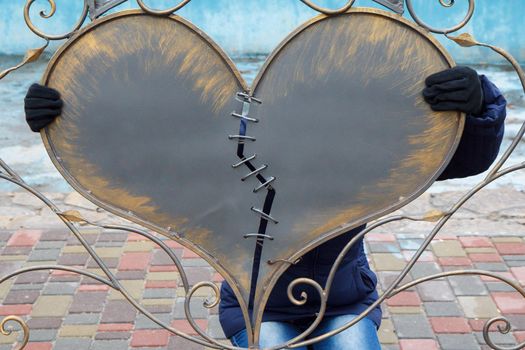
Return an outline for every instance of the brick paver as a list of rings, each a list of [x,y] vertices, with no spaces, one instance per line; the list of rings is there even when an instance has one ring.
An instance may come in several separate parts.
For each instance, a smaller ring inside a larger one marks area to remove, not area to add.
[[[32,333],[28,350],[137,349],[205,349],[171,334],[140,314],[117,292],[95,280],[62,271],[39,271],[17,277],[0,286],[0,316],[17,315],[27,319]],[[525,299],[510,287],[489,277],[469,276],[456,276],[430,281],[399,293],[383,304],[384,318],[379,334],[384,349],[486,349],[481,332],[486,321],[494,316],[508,316],[515,330],[509,336],[493,333],[494,339],[508,345],[525,339]],[[180,276],[165,253],[153,244],[134,234],[127,235],[120,232],[87,229],[83,234],[117,276],[130,295],[161,321],[191,335],[197,334],[185,320],[183,300],[185,293],[180,283]],[[524,284],[525,280],[525,241],[520,237],[502,236],[488,237],[442,235],[428,248],[402,283],[444,271],[478,268],[496,272]],[[2,230],[0,234],[0,273],[5,274],[19,268],[44,264],[58,264],[80,268],[102,275],[101,270],[72,236],[59,230]],[[421,235],[406,233],[398,235],[372,233],[366,240],[370,263],[377,273],[380,290],[386,290],[423,241]],[[190,284],[210,280],[220,285],[222,277],[193,253],[174,242],[165,240],[186,267]],[[192,302],[192,310],[198,325],[214,337],[223,337],[217,315],[217,308],[207,310],[201,306],[208,292],[201,290]],[[2,337],[0,349],[8,348],[12,337]]]

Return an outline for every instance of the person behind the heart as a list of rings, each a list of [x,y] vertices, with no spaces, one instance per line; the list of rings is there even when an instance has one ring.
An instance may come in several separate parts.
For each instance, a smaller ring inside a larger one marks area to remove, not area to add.
[[[437,180],[467,177],[481,173],[488,169],[497,157],[504,132],[504,122],[506,115],[506,101],[497,87],[484,76],[479,76],[474,69],[459,66],[431,75],[426,80],[426,87],[423,91],[424,100],[436,111],[460,111],[466,113],[465,128],[459,145],[452,159]],[[286,291],[289,281],[298,277],[317,278],[328,275],[330,268],[341,250],[350,240],[365,227],[360,226],[325,243],[303,256],[301,260],[287,270],[276,285],[270,297],[262,325],[259,344],[262,349],[282,344],[297,336],[309,327],[315,315],[291,304]],[[314,337],[326,333],[347,323],[362,312],[379,297],[376,290],[377,278],[368,266],[362,240],[354,246],[340,267],[329,297],[326,315],[317,328],[309,337]],[[311,346],[315,350],[362,350],[381,349],[377,334],[381,319],[381,308],[377,307],[357,324],[338,334]],[[51,123],[60,114],[63,103],[58,91],[41,85],[34,84],[29,88],[25,101],[26,120],[32,130],[37,132]],[[225,334],[235,346],[248,347],[248,340],[240,307],[231,289],[224,283],[221,291],[220,320]],[[344,283],[350,273],[365,273],[361,278],[367,285],[369,292],[358,300],[347,301],[358,292],[349,287],[356,285]],[[354,269],[359,264],[360,269]]]

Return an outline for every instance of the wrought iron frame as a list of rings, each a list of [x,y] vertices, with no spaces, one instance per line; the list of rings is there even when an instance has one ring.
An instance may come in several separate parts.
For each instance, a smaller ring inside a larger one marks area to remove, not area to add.
[[[268,349],[273,350],[306,346],[316,343],[341,332],[351,327],[363,318],[377,306],[386,300],[405,290],[427,281],[453,276],[474,275],[491,277],[505,283],[525,297],[525,289],[517,282],[497,273],[475,269],[450,271],[423,277],[404,284],[400,284],[443,226],[464,204],[478,192],[494,181],[508,174],[525,168],[525,162],[512,165],[506,164],[525,134],[525,122],[510,145],[489,171],[484,179],[465,194],[445,212],[429,213],[420,217],[402,215],[385,217],[371,223],[345,246],[332,266],[328,279],[324,287],[310,278],[298,278],[288,285],[288,297],[293,304],[300,306],[306,303],[307,295],[303,294],[301,299],[296,299],[292,292],[299,284],[308,285],[314,288],[319,294],[321,301],[317,315],[310,327],[298,336],[285,343]],[[204,302],[202,307],[213,308],[219,303],[220,293],[217,285],[212,282],[201,282],[191,286],[180,261],[164,241],[147,231],[129,226],[93,223],[87,220],[77,211],[62,211],[43,194],[27,183],[0,158],[0,179],[7,181],[30,193],[40,200],[60,218],[102,270],[106,277],[83,270],[66,266],[54,265],[46,265],[22,268],[0,278],[0,284],[14,277],[31,271],[48,270],[62,270],[89,277],[117,291],[135,308],[156,324],[174,334],[201,345],[217,349],[241,350],[241,348],[224,344],[205,333],[194,320],[190,307],[191,300],[196,291],[206,287],[211,288],[214,294],[213,299]],[[335,273],[352,246],[369,232],[383,225],[400,220],[436,222],[436,224],[414,255],[392,283],[372,305],[350,322],[325,334],[305,340],[323,319]],[[168,255],[180,274],[182,286],[185,292],[184,308],[187,320],[199,336],[193,336],[176,329],[164,323],[138,303],[124,287],[82,235],[76,225],[85,224],[107,229],[131,232],[142,236],[156,244]],[[441,34],[464,47],[480,46],[488,48],[505,58],[512,66],[519,78],[525,93],[525,73],[515,59],[503,49],[488,44],[477,42],[470,34],[450,35],[465,26],[473,17],[475,6],[475,0],[468,0],[469,8],[463,20],[454,26],[447,28],[434,28],[418,17],[411,0],[373,0],[400,14],[404,12],[404,2],[408,11],[416,23],[423,29],[435,34]],[[27,63],[36,61],[46,49],[50,41],[65,39],[70,37],[80,29],[88,16],[93,20],[128,0],[84,0],[82,12],[79,19],[70,32],[57,35],[50,35],[41,31],[32,23],[30,12],[35,0],[27,0],[24,9],[24,18],[30,30],[47,42],[41,48],[29,50],[21,63],[0,73],[0,79]],[[520,349],[525,347],[525,342],[509,347],[497,346],[489,334],[494,325],[500,333],[508,333],[511,329],[510,321],[502,316],[489,319],[484,326],[483,337],[490,347],[503,350]],[[16,316],[7,316],[0,323],[0,330],[3,335],[9,335],[14,331],[7,326],[11,322],[19,323],[24,337],[17,348],[22,349],[28,344],[30,331],[25,320]],[[188,4],[192,0],[183,0],[173,7],[162,10],[152,9],[142,0],[137,0],[139,7],[148,14],[159,16],[170,16]],[[339,9],[331,9],[320,7],[310,0],[300,0],[308,7],[326,16],[338,15],[350,10],[356,0],[350,0]],[[251,349],[256,349],[260,332],[260,319],[256,327],[248,332]],[[40,16],[46,19],[51,18],[56,12],[55,0],[46,0],[50,6],[49,12],[41,11]],[[453,7],[455,0],[438,0],[443,7]],[[252,95],[246,98],[255,100]],[[245,315],[249,312],[243,309]]]

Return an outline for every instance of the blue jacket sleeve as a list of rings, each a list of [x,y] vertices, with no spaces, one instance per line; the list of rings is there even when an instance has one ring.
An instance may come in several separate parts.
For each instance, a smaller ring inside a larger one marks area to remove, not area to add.
[[[478,116],[467,115],[464,130],[458,147],[451,161],[437,180],[443,180],[455,178],[462,178],[479,174],[487,170],[497,157],[504,133],[504,122],[506,115],[506,101],[498,88],[483,75],[480,78],[484,95],[484,108],[482,114]]]

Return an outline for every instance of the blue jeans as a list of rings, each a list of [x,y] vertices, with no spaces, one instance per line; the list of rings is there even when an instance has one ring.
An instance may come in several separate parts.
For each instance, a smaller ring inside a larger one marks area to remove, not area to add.
[[[334,336],[315,344],[311,345],[308,349],[319,350],[380,350],[381,348],[378,338],[376,326],[374,322],[366,317],[356,324],[342,332]],[[262,349],[282,344],[291,339],[297,336],[307,329],[310,323],[286,322],[263,322],[261,328],[260,342],[259,346]],[[308,338],[312,338],[318,335],[322,335],[329,331],[340,327],[355,318],[355,315],[343,315],[341,316],[325,317],[318,326]],[[248,348],[248,340],[245,328],[233,336],[230,340],[234,346],[243,347]],[[308,350],[307,347],[295,348],[298,350]]]

